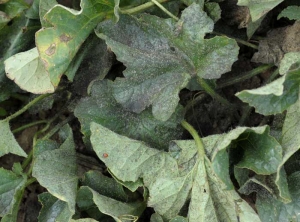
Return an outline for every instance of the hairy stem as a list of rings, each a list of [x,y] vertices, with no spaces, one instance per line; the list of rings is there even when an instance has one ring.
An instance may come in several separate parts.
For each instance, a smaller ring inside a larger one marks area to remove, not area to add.
[[[198,152],[200,158],[205,158],[206,155],[205,154],[204,145],[201,138],[198,134],[196,130],[187,122],[184,119],[181,123],[181,124],[192,136],[195,141]]]
[[[75,118],[74,116],[70,116],[58,124],[47,133],[42,139],[48,139],[54,134],[63,126]]]
[[[211,88],[204,79],[200,78],[197,78],[197,80],[201,87],[211,96],[215,99],[217,100],[223,104],[229,107],[230,107],[234,106],[227,100],[215,92],[214,89]]]
[[[158,6],[161,10],[172,18],[176,20],[177,21],[180,19],[174,15],[169,11],[162,5],[156,0],[151,0],[154,4]]]
[[[266,65],[262,65],[252,70],[234,78],[228,79],[225,81],[221,83],[217,86],[217,89],[219,89],[232,85],[236,83],[241,82],[252,77],[257,75],[273,67],[273,65],[268,64]]]
[[[15,118],[20,115],[26,111],[31,107],[41,100],[51,95],[52,94],[45,94],[41,95],[37,97],[33,100],[27,104],[21,109],[15,113],[7,117],[5,120],[9,121],[14,118]]]
[[[147,9],[155,5],[155,3],[151,1],[146,3],[133,8],[125,9],[120,9],[120,13],[125,14],[133,14],[138,13]],[[170,0],[157,0],[158,3],[162,3],[167,2]]]
[[[34,121],[36,122],[29,123],[18,128],[14,130],[12,130],[12,133],[16,133],[21,131],[27,128],[37,125],[41,124],[45,124],[49,122],[46,120],[40,120],[38,121]]]
[[[250,47],[254,49],[258,49],[258,46],[254,44],[247,42],[247,41],[232,37],[232,36],[225,35],[225,34],[213,31],[212,34],[218,35],[221,36],[225,36],[232,39],[237,40],[235,41],[246,46]]]

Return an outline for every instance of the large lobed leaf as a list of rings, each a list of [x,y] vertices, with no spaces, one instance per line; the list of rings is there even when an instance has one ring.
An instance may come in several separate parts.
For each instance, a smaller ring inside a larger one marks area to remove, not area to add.
[[[193,4],[184,10],[180,19],[177,23],[170,19],[164,19],[149,15],[142,15],[137,17],[127,16],[121,16],[119,21],[116,25],[111,21],[101,22],[97,29],[97,35],[106,41],[107,44],[117,56],[118,60],[124,63],[127,68],[124,72],[125,78],[117,78],[114,83],[113,88],[113,93],[118,103],[120,103],[126,108],[134,112],[139,113],[152,104],[152,112],[156,119],[166,121],[176,109],[179,99],[178,94],[181,89],[187,86],[192,77],[208,78],[209,79],[218,78],[224,73],[230,70],[233,62],[237,60],[238,46],[234,40],[224,37],[216,37],[209,39],[204,39],[205,34],[213,31],[213,22],[197,4]]]
[[[76,11],[60,5],[56,5],[48,12],[43,16],[47,23],[43,22],[47,27],[50,23],[53,27],[49,27],[41,30],[36,33],[36,44],[41,58],[48,73],[49,73],[50,79],[54,87],[58,85],[61,76],[67,69],[73,58],[76,54],[81,45],[89,35],[95,26],[104,19],[113,15],[114,5],[114,0],[88,0],[84,1],[81,1],[81,11]]]
[[[94,82],[91,91],[91,96],[81,100],[74,111],[75,116],[78,117],[81,123],[82,131],[85,136],[86,142],[90,135],[90,123],[95,122],[101,124],[119,134],[127,136],[134,139],[141,140],[161,149],[167,149],[167,141],[175,139],[181,136],[182,130],[180,123],[183,117],[183,111],[181,107],[178,107],[175,112],[169,120],[165,122],[155,119],[152,114],[150,109],[148,109],[139,114],[133,113],[128,111],[118,104],[112,95],[112,82],[108,80],[103,80]]]
[[[106,165],[112,174],[121,181],[126,182],[135,182],[142,178],[144,186],[148,187],[149,193],[148,206],[153,207],[157,213],[170,220],[178,214],[183,205],[189,198],[189,194],[192,196],[188,213],[189,221],[236,221],[238,217],[243,221],[259,221],[258,217],[250,206],[228,185],[230,180],[229,171],[229,159],[226,150],[232,142],[238,143],[245,153],[245,160],[248,156],[253,157],[251,163],[241,159],[241,163],[239,167],[243,167],[256,170],[257,165],[263,166],[263,169],[257,173],[265,174],[267,169],[268,174],[276,172],[277,168],[281,161],[281,148],[274,138],[268,135],[269,132],[267,127],[250,128],[243,127],[232,131],[231,133],[222,135],[216,135],[204,138],[204,142],[207,154],[212,158],[212,164],[209,159],[197,156],[197,149],[194,141],[175,141],[170,148],[170,153],[159,151],[148,146],[142,142],[130,139],[126,137],[119,135],[100,125],[93,123],[91,125],[91,140],[93,148],[98,156]],[[252,139],[259,142],[257,148],[251,144]],[[268,163],[271,159],[275,167]],[[242,142],[249,139],[249,143]],[[231,148],[233,151],[238,148]],[[260,148],[261,152],[257,152]]]

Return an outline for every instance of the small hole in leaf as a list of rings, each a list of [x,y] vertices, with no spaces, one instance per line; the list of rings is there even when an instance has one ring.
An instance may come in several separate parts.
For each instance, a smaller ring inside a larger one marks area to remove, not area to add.
[[[175,49],[174,47],[170,47],[171,51],[173,51],[174,53]]]

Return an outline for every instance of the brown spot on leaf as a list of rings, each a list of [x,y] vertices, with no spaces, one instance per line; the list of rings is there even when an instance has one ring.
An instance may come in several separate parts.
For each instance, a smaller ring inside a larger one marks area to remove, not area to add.
[[[62,34],[59,38],[61,42],[65,42],[66,43],[71,40],[72,40],[72,37],[69,36],[65,34]]]
[[[45,68],[49,67],[48,66],[48,62],[46,60],[42,59],[41,60],[43,63]]]
[[[103,157],[106,158],[108,157],[108,154],[107,153],[103,153]]]
[[[54,54],[56,50],[56,44],[54,43],[53,42],[45,52],[46,55],[50,56]]]

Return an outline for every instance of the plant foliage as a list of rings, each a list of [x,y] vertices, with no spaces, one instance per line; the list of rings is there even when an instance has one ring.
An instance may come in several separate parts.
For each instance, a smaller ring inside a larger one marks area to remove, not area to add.
[[[29,4],[21,0],[0,0],[0,214],[1,222],[32,221],[82,222],[111,221],[123,222],[134,221],[169,222],[230,221],[300,221],[300,163],[300,139],[299,135],[300,107],[299,93],[300,79],[300,51],[298,34],[300,30],[299,4],[281,0],[240,0],[234,3],[230,1],[158,0],[89,0],[57,1],[35,0]],[[37,192],[39,204],[32,220],[25,209]],[[263,27],[267,19],[283,21],[284,25]],[[229,11],[233,5],[237,12]],[[235,13],[243,11],[241,18]],[[244,29],[238,31],[236,25]]]

